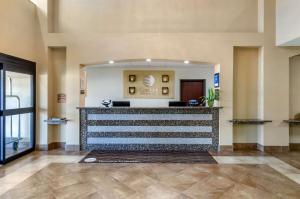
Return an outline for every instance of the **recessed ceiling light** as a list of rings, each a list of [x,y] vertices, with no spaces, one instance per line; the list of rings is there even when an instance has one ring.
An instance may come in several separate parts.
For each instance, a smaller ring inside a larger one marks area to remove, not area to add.
[[[146,62],[151,62],[152,61],[149,57],[148,59],[147,57]]]
[[[185,60],[184,63],[185,64],[189,64],[191,62],[189,60]]]
[[[114,64],[114,62],[115,61],[111,60],[107,63],[112,64]]]

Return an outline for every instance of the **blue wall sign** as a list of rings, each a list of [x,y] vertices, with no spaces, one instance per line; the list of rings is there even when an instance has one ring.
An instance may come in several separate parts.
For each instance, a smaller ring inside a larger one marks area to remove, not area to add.
[[[221,74],[217,73],[215,74],[214,75],[214,87],[216,88],[220,86],[220,75]]]

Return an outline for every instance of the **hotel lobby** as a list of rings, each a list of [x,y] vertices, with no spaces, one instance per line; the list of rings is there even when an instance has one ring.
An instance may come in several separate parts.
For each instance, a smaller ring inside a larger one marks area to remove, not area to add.
[[[129,199],[141,198],[170,199],[229,198],[300,199],[300,24],[299,17],[300,1],[296,0],[92,0],[0,0],[0,9],[0,199],[47,198],[51,199],[70,198]]]

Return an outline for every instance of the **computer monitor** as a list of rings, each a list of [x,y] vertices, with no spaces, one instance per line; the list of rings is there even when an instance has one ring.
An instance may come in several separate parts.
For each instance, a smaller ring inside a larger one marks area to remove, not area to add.
[[[112,104],[113,107],[130,107],[130,101],[113,101]]]
[[[169,103],[169,107],[183,107],[187,106],[187,103],[182,101],[170,101]]]

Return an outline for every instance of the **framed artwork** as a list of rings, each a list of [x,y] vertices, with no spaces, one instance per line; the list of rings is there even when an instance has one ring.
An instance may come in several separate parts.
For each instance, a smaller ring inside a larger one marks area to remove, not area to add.
[[[162,95],[168,95],[169,93],[169,88],[167,87],[162,87]]]
[[[136,75],[129,75],[129,82],[135,82],[136,80]]]
[[[136,92],[136,88],[134,87],[129,87],[129,93],[130,95],[134,95]]]
[[[60,94],[57,94],[57,102],[60,103],[66,103],[66,94],[62,93],[58,93]]]
[[[166,83],[169,82],[169,75],[162,75],[162,82]]]

